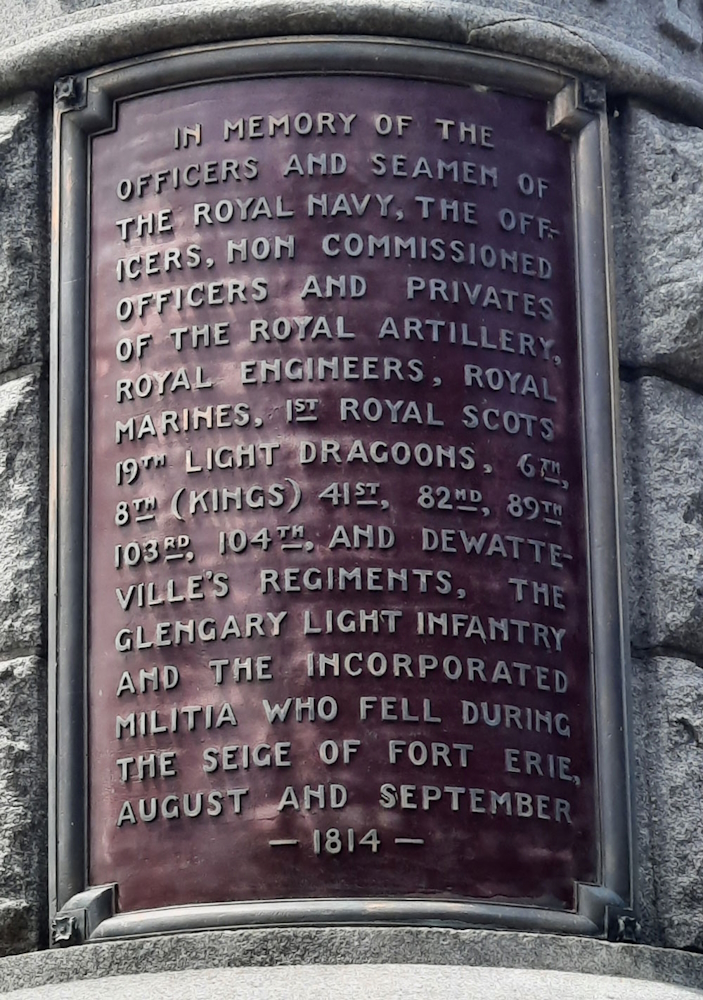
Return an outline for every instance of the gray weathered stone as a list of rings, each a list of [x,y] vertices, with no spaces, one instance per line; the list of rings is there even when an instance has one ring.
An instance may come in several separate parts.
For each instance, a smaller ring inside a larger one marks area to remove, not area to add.
[[[679,385],[658,378],[646,377],[624,386],[622,414],[627,520],[627,541],[626,552],[629,580],[631,637],[634,648],[666,647],[670,652],[684,651],[703,656],[703,480],[703,396]]]
[[[0,536],[0,656],[19,651],[34,651],[45,647],[46,539],[46,450],[45,446],[46,406],[38,375],[30,373],[0,385]]]
[[[35,657],[24,657],[0,661],[0,834],[0,953],[6,954],[38,947],[45,937],[46,911],[46,765],[46,662]]]
[[[463,996],[489,996],[495,1000],[512,1000],[517,994],[527,1000],[624,1000],[701,1000],[698,992],[667,984],[646,982],[622,977],[617,979],[581,973],[405,964],[385,965],[324,965],[305,967],[188,970],[176,973],[152,973],[36,987],[1,994],[7,1000],[124,1000],[171,1000],[175,995],[181,1000],[208,1000],[216,996],[225,996],[231,1000],[326,1000],[333,996],[349,1000],[406,1000],[417,997],[430,997],[434,1000],[451,1000]]]
[[[638,716],[637,771],[646,797],[644,814],[640,813],[640,822],[648,824],[656,915],[662,941],[666,946],[701,950],[703,946],[703,828],[700,815],[703,796],[703,668],[689,660],[656,657],[648,660],[636,660],[633,665],[634,698]]]
[[[613,93],[634,93],[703,122],[703,68],[697,38],[703,24],[703,11],[691,0],[689,16],[676,8],[673,19],[689,25],[690,36],[666,24],[665,10],[678,0],[618,0],[617,4],[593,0],[453,0],[323,0],[301,4],[295,0],[167,0],[42,0],[0,0],[0,12],[7,32],[0,50],[0,89],[48,86],[53,78],[98,64],[178,45],[209,42],[213,40],[327,32],[381,34],[455,42],[567,65],[578,72],[602,74]]]
[[[617,183],[619,194],[616,215],[616,262],[623,295],[618,319],[622,361],[635,366],[655,366],[672,375],[703,383],[703,180],[700,166],[703,161],[703,130],[665,120],[634,106],[616,121]]]
[[[631,733],[632,757],[631,764],[634,789],[634,840],[633,851],[637,859],[635,884],[641,943],[648,945],[663,946],[665,941],[664,927],[658,916],[657,886],[654,867],[655,861],[652,846],[653,832],[650,821],[651,799],[648,772],[651,760],[648,750],[648,691],[645,686],[642,669],[637,673],[636,664],[631,668],[635,674],[631,686]]]
[[[646,980],[703,988],[703,955],[678,950],[612,943],[588,938],[479,929],[462,930],[422,927],[315,927],[269,928],[209,931],[100,943],[0,959],[0,991],[136,974],[220,968],[258,968],[263,978],[272,966],[315,966],[402,963],[432,965],[439,976],[444,966],[539,969]],[[406,998],[433,996],[432,991],[407,988]],[[483,995],[480,990],[456,990],[454,996]],[[210,996],[229,995],[225,990],[211,992]],[[180,995],[176,987],[171,995]]]
[[[45,168],[46,158],[40,144],[40,117],[35,94],[0,104],[0,374],[40,360],[47,354],[48,340],[47,300],[48,256],[48,226],[44,208],[46,183]]]

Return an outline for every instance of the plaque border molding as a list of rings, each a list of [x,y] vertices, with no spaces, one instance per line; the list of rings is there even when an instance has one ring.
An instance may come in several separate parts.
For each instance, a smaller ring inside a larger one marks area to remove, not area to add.
[[[445,44],[389,38],[316,36],[216,44],[166,52],[61,79],[56,83],[54,124],[50,402],[49,681],[49,871],[53,945],[203,929],[295,925],[438,925],[457,928],[484,927],[636,940],[638,927],[634,907],[632,790],[629,764],[627,640],[620,547],[618,432],[612,252],[610,241],[608,128],[604,84],[539,63]],[[114,129],[120,100],[199,83],[288,75],[322,75],[326,73],[408,78],[483,87],[546,101],[546,129],[562,133],[571,143],[583,410],[584,468],[591,618],[590,623],[596,769],[599,883],[576,885],[575,910],[566,911],[525,905],[387,898],[281,900],[177,906],[119,914],[117,884],[89,887],[87,879],[86,642],[87,278],[91,136]]]

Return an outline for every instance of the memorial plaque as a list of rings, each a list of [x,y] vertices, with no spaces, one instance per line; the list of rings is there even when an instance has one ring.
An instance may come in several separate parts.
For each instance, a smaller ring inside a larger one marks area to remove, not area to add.
[[[68,321],[67,293],[57,306],[58,336],[86,343],[85,422],[76,414],[87,472],[70,501],[85,519],[85,611],[72,618],[84,678],[85,768],[71,801],[85,794],[84,887],[116,884],[119,913],[102,924],[104,933],[125,914],[182,912],[193,927],[208,922],[198,904],[228,904],[233,924],[243,904],[307,906],[342,900],[350,919],[370,919],[368,901],[382,904],[377,918],[479,920],[597,932],[604,922],[583,899],[627,909],[606,871],[614,837],[607,832],[599,741],[614,722],[623,756],[616,603],[603,640],[596,589],[619,601],[612,448],[599,442],[603,484],[594,488],[589,433],[611,427],[607,368],[592,372],[598,350],[608,363],[606,267],[590,286],[584,239],[594,239],[604,258],[602,215],[592,222],[579,185],[594,161],[575,148],[589,125],[600,151],[599,114],[578,101],[579,85],[545,71],[509,63],[521,86],[495,60],[481,73],[453,49],[350,41],[347,46],[280,42],[281,66],[257,68],[257,46],[240,47],[249,67],[207,72],[206,56],[186,55],[184,73],[166,81],[153,63],[81,81],[83,100],[62,105],[59,128],[79,122],[82,146],[63,141],[61,193],[81,159],[88,207],[84,252],[63,267],[85,290],[85,321]],[[626,810],[625,763],[607,764]],[[57,691],[61,753],[61,627],[59,623]],[[614,552],[594,555],[594,531]],[[390,55],[391,70],[378,76],[378,57]],[[598,647],[617,656],[603,667]]]

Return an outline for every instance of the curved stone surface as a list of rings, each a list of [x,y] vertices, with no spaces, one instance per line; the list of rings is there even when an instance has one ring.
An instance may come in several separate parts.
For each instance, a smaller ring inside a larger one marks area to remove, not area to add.
[[[187,1000],[208,1000],[216,996],[226,996],[232,1000],[328,1000],[332,996],[344,1000],[406,1000],[410,997],[426,996],[438,1000],[454,1000],[459,996],[489,996],[497,1000],[510,1000],[518,994],[525,1000],[644,1000],[697,1000],[700,991],[624,978],[616,979],[575,973],[501,969],[442,967],[427,965],[333,966],[232,969],[217,969],[114,977],[97,982],[71,983],[18,990],[1,995],[8,1000],[143,1000],[170,1000],[175,996]]]
[[[24,991],[51,984],[69,984],[60,996],[76,996],[77,983],[83,980],[96,998],[99,978],[109,984],[109,977],[130,977],[143,973],[179,973],[179,981],[184,970],[234,969],[230,985],[248,969],[257,969],[253,977],[267,983],[275,965],[283,978],[295,975],[295,967],[308,966],[314,970],[327,966],[347,967],[349,977],[363,983],[364,967],[390,964],[398,975],[406,962],[411,975],[404,980],[404,998],[447,995],[433,992],[445,969],[453,967],[466,977],[464,988],[455,984],[454,995],[490,995],[494,991],[471,988],[471,968],[488,967],[494,983],[508,976],[513,983],[510,997],[528,992],[526,969],[549,970],[542,982],[552,981],[554,997],[563,997],[567,978],[557,973],[584,973],[582,987],[603,985],[600,995],[611,997],[621,981],[637,982],[626,998],[655,1000],[642,980],[696,988],[703,987],[703,955],[669,949],[606,942],[575,937],[488,930],[457,930],[434,928],[312,928],[307,927],[190,933],[94,944],[0,959],[0,995],[19,989]],[[412,976],[424,966],[429,969],[422,989]],[[189,996],[172,978],[171,996]],[[229,995],[229,988],[210,990],[208,996]],[[685,1000],[681,993],[669,993],[661,1000]],[[366,979],[364,997],[378,996]],[[550,992],[541,988],[535,994],[546,998]],[[288,995],[311,996],[306,990]],[[584,991],[578,997],[588,1000]]]
[[[557,63],[605,79],[613,93],[634,93],[669,105],[686,117],[703,121],[703,11],[694,4],[690,15],[681,11],[676,0],[621,0],[615,4],[597,0],[572,0],[567,9],[561,0],[500,0],[496,3],[464,2],[457,0],[315,0],[302,7],[296,0],[240,0],[235,6],[227,0],[166,0],[143,3],[133,0],[46,0],[38,18],[36,0],[0,0],[5,36],[0,55],[0,89],[50,85],[54,78],[93,65],[179,45],[258,36],[330,32],[404,36],[467,44]]]

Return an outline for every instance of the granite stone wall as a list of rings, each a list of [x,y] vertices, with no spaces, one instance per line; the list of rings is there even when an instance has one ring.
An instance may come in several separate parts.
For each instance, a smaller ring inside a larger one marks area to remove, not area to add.
[[[703,66],[700,8],[655,0],[551,0],[547,3],[377,3],[375,13],[362,2],[311,4],[305,18],[281,1],[222,5],[212,0],[151,4],[89,0],[50,0],[38,18],[36,0],[0,0],[9,39],[0,42],[0,953],[35,950],[46,943],[47,526],[48,514],[49,143],[51,80],[60,73],[130,53],[204,38],[337,29],[391,33],[395,16],[399,34],[435,37],[550,59],[605,77],[618,96],[612,120],[615,256],[622,387],[621,422],[626,567],[629,585],[634,746],[642,932],[645,944],[703,951],[703,450],[703,130],[685,120],[703,116]],[[33,29],[58,46],[55,64],[33,44]],[[640,77],[635,59],[621,55],[627,45],[640,47]],[[637,102],[660,95],[660,108]],[[85,43],[95,17],[95,46]],[[641,95],[636,101],[623,96],[629,86]]]
[[[46,826],[47,581],[48,301],[49,223],[47,209],[49,152],[45,140],[45,115],[35,94],[23,94],[0,103],[0,944],[4,953],[35,948],[46,940],[47,903]]]
[[[54,78],[99,64],[180,45],[250,37],[323,32],[335,32],[410,37],[465,44],[552,62],[605,79],[613,93],[639,95],[652,100],[663,100],[681,116],[703,122],[703,9],[697,0],[340,0],[236,0],[71,0],[0,0],[3,34],[0,46],[0,78],[6,88],[22,89],[26,82],[51,88]]]
[[[633,709],[639,837],[639,865],[645,942],[703,950],[703,827],[700,820],[703,785],[703,224],[703,130],[671,121],[634,104],[613,119],[616,258],[622,394],[622,440],[632,663]]]

